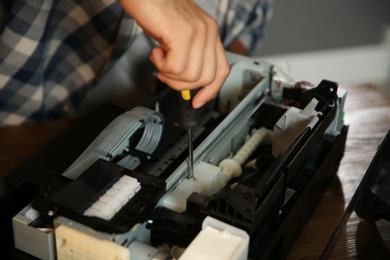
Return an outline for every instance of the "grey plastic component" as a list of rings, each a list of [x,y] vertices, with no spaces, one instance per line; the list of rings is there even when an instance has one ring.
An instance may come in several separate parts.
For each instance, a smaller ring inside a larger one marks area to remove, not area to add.
[[[40,259],[56,259],[55,240],[53,230],[48,228],[37,228],[30,225],[36,218],[28,216],[28,212],[32,210],[31,205],[28,205],[12,219],[14,239],[15,248],[16,248],[29,254]]]

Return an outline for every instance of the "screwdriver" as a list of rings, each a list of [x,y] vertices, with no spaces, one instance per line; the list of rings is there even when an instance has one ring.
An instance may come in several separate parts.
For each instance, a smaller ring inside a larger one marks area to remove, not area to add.
[[[197,110],[192,107],[192,94],[190,90],[184,90],[180,92],[181,96],[180,102],[181,104],[181,110],[179,120],[179,124],[182,128],[187,129],[188,139],[189,158],[188,163],[189,171],[188,175],[188,179],[194,180],[193,163],[193,146],[192,133],[192,129],[199,125],[201,121],[200,116]]]

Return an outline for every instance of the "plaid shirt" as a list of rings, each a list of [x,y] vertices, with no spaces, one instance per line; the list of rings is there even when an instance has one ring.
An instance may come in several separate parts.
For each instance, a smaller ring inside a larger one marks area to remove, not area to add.
[[[97,81],[125,51],[136,34],[140,31],[135,22],[123,10],[116,0],[57,0],[31,0],[27,1],[15,0],[2,0],[0,6],[0,125],[18,124],[67,116],[72,114]],[[264,38],[265,16],[269,14],[270,4],[268,0],[205,0],[199,2],[207,11],[210,3],[215,6],[214,11],[208,11],[219,22],[221,37],[226,47],[238,38],[251,51],[258,40]]]

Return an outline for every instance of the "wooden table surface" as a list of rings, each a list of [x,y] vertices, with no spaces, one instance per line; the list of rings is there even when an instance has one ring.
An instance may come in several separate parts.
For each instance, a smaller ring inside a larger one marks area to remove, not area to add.
[[[337,178],[328,189],[315,211],[290,252],[287,259],[318,259],[356,189],[376,151],[377,147],[390,127],[390,99],[380,92],[374,85],[349,85],[341,87],[348,91],[347,100],[345,107],[345,122],[349,127],[345,153],[340,165]],[[0,128],[0,177],[6,175],[19,164],[35,153],[51,140],[58,136],[76,122],[68,119],[42,123]],[[357,216],[353,214],[344,229],[330,257],[332,259],[390,259],[390,224],[385,221],[380,221],[373,225],[360,220]]]
[[[330,186],[304,229],[289,254],[287,259],[318,259],[339,221],[376,152],[377,147],[383,139],[390,127],[390,98],[386,96],[373,85],[349,85],[341,87],[348,91],[345,107],[345,122],[349,127],[345,152],[338,171],[338,177]],[[334,259],[390,259],[390,224],[386,221],[381,221],[373,225],[361,220],[354,212],[341,234],[329,258]]]

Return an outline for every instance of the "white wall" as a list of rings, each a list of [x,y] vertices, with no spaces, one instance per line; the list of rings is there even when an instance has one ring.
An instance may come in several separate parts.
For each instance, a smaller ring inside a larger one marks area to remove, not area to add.
[[[390,96],[390,1],[386,0],[294,0],[275,0],[274,13],[273,17],[267,28],[267,39],[259,46],[256,56],[262,59],[270,61],[282,61],[289,64],[292,77],[297,80],[307,80],[315,84],[323,79],[327,79],[343,83],[371,83],[382,87]]]

